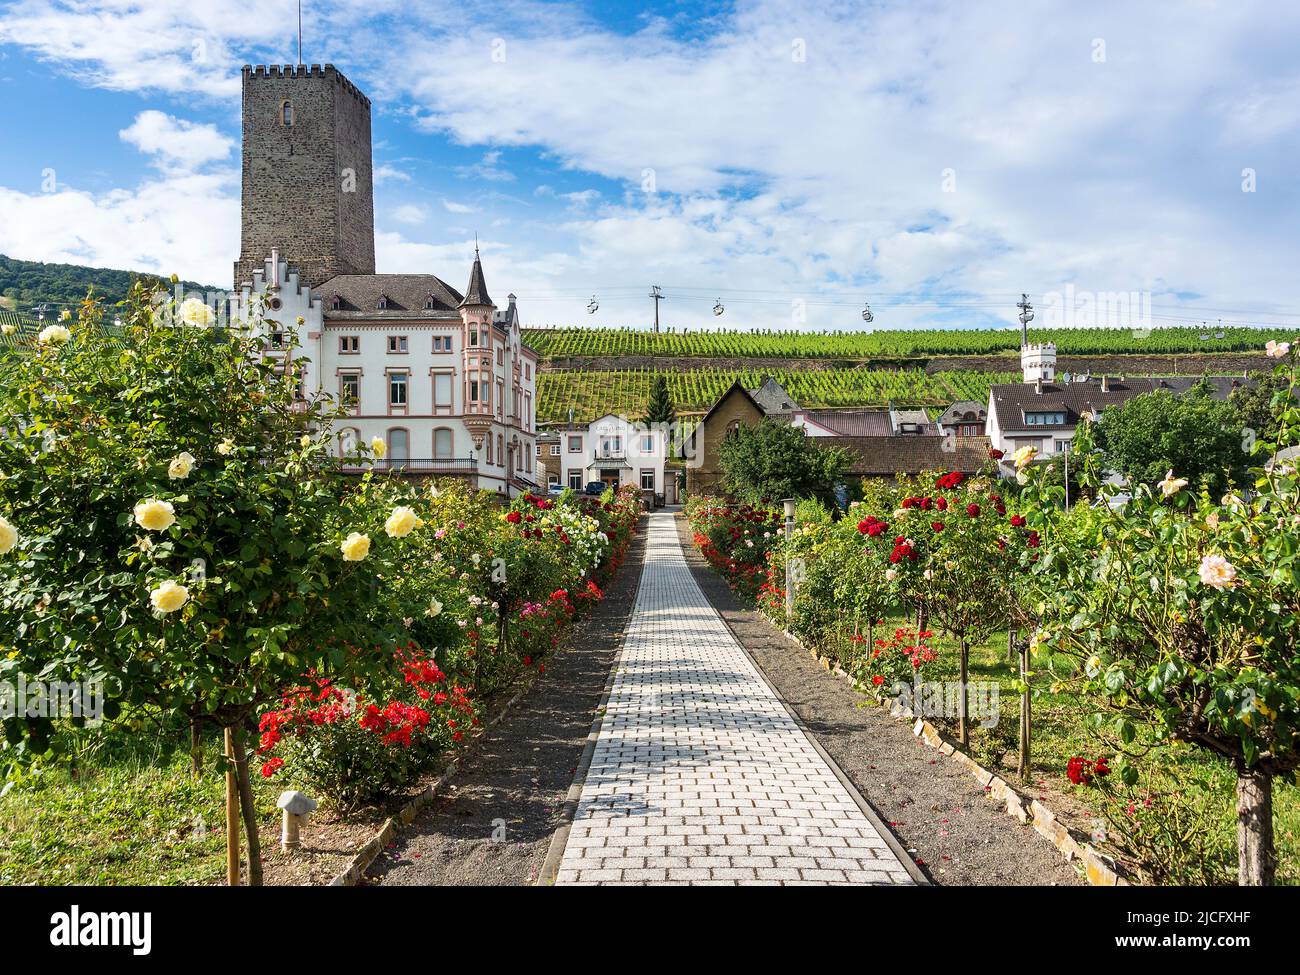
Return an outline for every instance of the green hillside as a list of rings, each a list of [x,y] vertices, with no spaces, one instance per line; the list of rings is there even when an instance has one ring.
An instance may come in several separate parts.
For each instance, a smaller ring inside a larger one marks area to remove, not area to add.
[[[0,294],[5,300],[5,310],[28,312],[38,303],[71,304],[81,301],[90,286],[110,304],[124,300],[133,281],[141,277],[158,280],[160,276],[144,272],[89,267],[80,265],[47,263],[19,260],[0,255]],[[220,290],[212,286],[183,280],[184,290],[204,292]]]
[[[655,332],[639,329],[565,327],[524,329],[524,341],[546,358],[631,356],[761,358],[851,358],[997,354],[1016,352],[1021,344],[1018,329],[948,329],[815,332],[783,330],[727,330]],[[1032,328],[1030,341],[1055,343],[1060,354],[1068,355],[1222,353],[1260,350],[1268,339],[1293,339],[1297,329],[1206,326],[1141,329],[1111,328]]]

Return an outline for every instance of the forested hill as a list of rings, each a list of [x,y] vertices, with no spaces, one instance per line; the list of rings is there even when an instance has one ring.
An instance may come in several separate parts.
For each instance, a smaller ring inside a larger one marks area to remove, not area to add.
[[[39,303],[76,303],[85,297],[88,288],[93,286],[97,295],[102,295],[109,304],[125,299],[133,280],[141,276],[155,278],[160,276],[144,272],[99,268],[69,264],[47,263],[19,260],[0,255],[0,297],[8,299],[3,306],[26,312]],[[186,291],[209,292],[217,288],[185,280],[182,285]]]

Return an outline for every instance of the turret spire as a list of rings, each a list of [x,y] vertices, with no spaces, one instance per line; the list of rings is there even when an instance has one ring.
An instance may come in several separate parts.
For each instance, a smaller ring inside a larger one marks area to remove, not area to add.
[[[475,256],[472,268],[470,280],[463,300],[460,307],[474,305],[495,306],[487,291],[478,248],[477,235],[475,235]]]

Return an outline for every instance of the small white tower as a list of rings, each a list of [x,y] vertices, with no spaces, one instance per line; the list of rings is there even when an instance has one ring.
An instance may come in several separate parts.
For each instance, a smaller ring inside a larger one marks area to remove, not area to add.
[[[1021,350],[1023,378],[1025,383],[1054,383],[1057,357],[1055,344],[1050,343],[1042,344],[1025,344]]]

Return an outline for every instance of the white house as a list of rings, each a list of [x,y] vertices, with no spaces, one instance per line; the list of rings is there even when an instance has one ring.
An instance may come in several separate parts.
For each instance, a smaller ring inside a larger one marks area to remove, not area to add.
[[[464,476],[475,486],[509,497],[539,487],[534,456],[537,354],[522,343],[515,296],[510,294],[506,310],[498,311],[487,291],[480,259],[476,252],[465,295],[430,274],[340,274],[311,289],[303,285],[287,261],[275,250],[232,300],[232,320],[246,320],[259,296],[273,345],[268,355],[284,364],[294,355],[305,360],[301,395],[324,397],[344,407],[350,416],[339,422],[339,454],[349,454],[356,443],[382,438],[387,447],[381,466],[409,473]],[[287,339],[296,332],[298,348]]]
[[[666,476],[665,466],[668,450],[669,431],[654,425],[642,424],[614,414],[607,414],[587,424],[565,424],[551,429],[543,449],[559,451],[549,464],[550,475],[560,484],[580,490],[589,482],[600,481],[617,487],[630,484],[641,490],[664,496],[666,503],[676,503],[676,481]]]
[[[1022,348],[1023,384],[996,384],[990,388],[986,425],[992,447],[1009,456],[1022,447],[1034,447],[1043,458],[1068,452],[1076,429],[1084,417],[1099,420],[1105,410],[1140,394],[1163,390],[1175,395],[1183,395],[1202,381],[1209,382],[1211,399],[1222,400],[1247,381],[1242,378],[1226,376],[1185,376],[1135,378],[1058,374],[1056,348],[1050,344],[1026,344]]]

